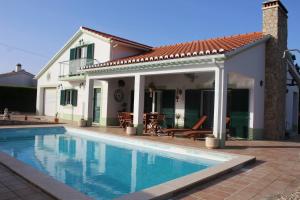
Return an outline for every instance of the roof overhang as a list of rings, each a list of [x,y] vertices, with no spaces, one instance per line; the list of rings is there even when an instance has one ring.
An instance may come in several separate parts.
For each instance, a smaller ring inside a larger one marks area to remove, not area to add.
[[[68,40],[63,47],[63,48],[60,49],[50,60],[47,64],[42,67],[42,68],[35,77],[35,79],[36,79],[40,78],[43,73],[54,63],[65,50],[67,50],[68,47],[82,34],[82,30],[80,29],[71,37],[72,38]]]
[[[81,70],[81,72],[84,72],[90,75],[91,74],[101,74],[112,73],[116,74],[120,73],[137,72],[143,70],[152,70],[150,71],[159,70],[166,70],[173,69],[180,66],[180,67],[184,67],[188,65],[193,65],[197,66],[207,64],[213,64],[217,63],[219,64],[224,63],[225,59],[225,55],[223,54],[216,54],[218,55],[198,56],[185,58],[181,58],[168,60],[157,61],[138,63],[124,65],[110,66],[93,68]]]
[[[232,57],[241,53],[247,50],[260,44],[265,43],[271,38],[271,35],[267,35],[265,36],[261,39],[244,46],[241,47],[227,53],[225,53],[225,57],[228,58]]]
[[[56,61],[63,52],[67,50],[74,41],[84,33],[92,36],[105,42],[111,43],[111,40],[107,38],[103,37],[99,35],[83,29],[81,26],[80,29],[64,44],[63,48],[60,49],[50,60],[47,64],[43,66],[42,70],[35,76],[35,79],[37,79]]]

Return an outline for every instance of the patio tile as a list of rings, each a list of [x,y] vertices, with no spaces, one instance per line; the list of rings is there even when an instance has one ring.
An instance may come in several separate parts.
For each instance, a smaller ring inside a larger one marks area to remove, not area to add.
[[[2,165],[0,164],[0,200],[17,200],[21,199],[28,200],[40,199],[47,200],[54,199],[37,188],[26,181],[22,178],[13,173],[8,169]]]

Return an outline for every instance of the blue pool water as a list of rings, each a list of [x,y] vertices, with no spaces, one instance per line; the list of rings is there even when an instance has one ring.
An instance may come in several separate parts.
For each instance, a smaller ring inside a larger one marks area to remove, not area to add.
[[[165,154],[137,146],[132,146],[109,142],[109,140],[98,140],[69,132],[62,128],[54,128],[5,129],[0,130],[0,151],[4,152],[30,165],[40,171],[54,178],[95,199],[112,199],[130,193],[134,192],[187,175],[194,172],[208,168],[218,163],[217,161],[205,162],[203,160],[195,159],[180,158],[178,155]]]

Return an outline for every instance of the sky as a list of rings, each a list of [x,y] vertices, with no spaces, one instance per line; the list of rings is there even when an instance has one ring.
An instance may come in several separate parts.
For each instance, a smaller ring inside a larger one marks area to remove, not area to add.
[[[152,46],[157,46],[210,38],[258,31],[262,31],[262,14],[261,7],[263,0],[86,0],[82,1],[74,0],[0,0],[0,73],[13,71],[17,63],[21,63],[26,70],[36,75],[42,68],[78,29],[81,25],[129,39]],[[289,48],[300,48],[300,0],[281,0],[289,11]]]

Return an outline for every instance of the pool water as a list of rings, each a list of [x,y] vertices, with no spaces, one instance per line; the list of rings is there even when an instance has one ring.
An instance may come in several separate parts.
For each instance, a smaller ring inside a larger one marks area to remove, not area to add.
[[[87,137],[83,134],[74,134],[61,127],[53,128],[37,128],[15,129],[6,129],[0,130],[0,151],[4,152],[50,176],[95,199],[112,199],[130,193],[138,191],[202,170],[220,163],[217,161],[210,161],[193,158],[182,157],[178,155],[156,151],[139,146],[122,144],[119,142],[112,142],[108,140],[99,140]]]

